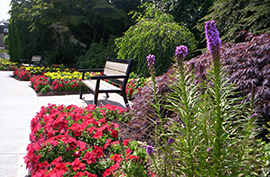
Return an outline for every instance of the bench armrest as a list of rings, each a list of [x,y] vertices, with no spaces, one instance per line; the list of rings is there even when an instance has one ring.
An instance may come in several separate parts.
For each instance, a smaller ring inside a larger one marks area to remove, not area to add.
[[[79,72],[82,72],[82,80],[84,80],[85,73],[88,72],[102,72],[105,70],[102,68],[98,68],[96,69],[78,69]]]
[[[29,62],[31,60],[29,59],[20,59],[21,62]]]
[[[105,70],[102,68],[99,68],[95,69],[78,69],[79,72],[102,72]]]
[[[102,75],[100,76],[92,76],[91,79],[114,79],[121,78],[125,78],[128,76],[126,75],[112,75],[108,76],[106,75]]]

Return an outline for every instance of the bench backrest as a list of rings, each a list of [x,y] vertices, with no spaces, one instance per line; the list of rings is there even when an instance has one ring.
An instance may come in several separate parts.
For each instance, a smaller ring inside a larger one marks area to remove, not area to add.
[[[104,75],[109,75],[107,76],[114,75],[126,75],[126,78],[120,79],[111,79],[111,81],[116,83],[122,86],[122,87],[125,86],[128,80],[129,75],[131,72],[132,65],[133,63],[133,59],[126,60],[122,59],[109,58],[108,56],[105,66],[104,71]]]
[[[32,56],[31,61],[31,63],[33,63],[39,66],[40,66],[42,60],[42,56],[38,55],[34,55],[36,56]]]

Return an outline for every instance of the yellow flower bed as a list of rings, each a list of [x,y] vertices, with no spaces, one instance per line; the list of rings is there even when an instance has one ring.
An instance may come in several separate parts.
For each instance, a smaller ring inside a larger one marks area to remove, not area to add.
[[[63,71],[65,72],[56,71],[58,72],[48,72],[43,75],[47,77],[52,80],[58,79],[57,80],[63,79],[61,80],[78,80],[82,79],[82,73],[77,71],[71,72]],[[85,78],[90,78],[92,76],[100,75],[100,73],[88,72],[87,72],[86,71]]]
[[[9,61],[11,60],[4,59],[0,59],[0,64],[2,64],[4,66],[16,65],[19,63],[13,62]]]
[[[26,66],[28,67],[23,67],[27,70],[25,71],[29,71],[32,75],[36,75],[41,74],[45,72],[60,71],[60,68],[44,67]]]

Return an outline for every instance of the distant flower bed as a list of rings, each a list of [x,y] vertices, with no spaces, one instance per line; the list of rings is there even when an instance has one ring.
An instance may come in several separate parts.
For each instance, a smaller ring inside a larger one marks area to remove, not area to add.
[[[70,93],[73,92],[79,92],[81,84],[82,77],[82,73],[77,71],[73,68],[65,68],[62,64],[57,66],[49,67],[19,67],[15,68],[13,73],[15,78],[17,78],[20,80],[29,81],[30,79],[30,84],[33,89],[40,95],[44,94],[51,91],[65,91]],[[141,88],[146,84],[147,80],[144,78],[139,78],[132,74],[126,87],[126,92],[129,99]],[[98,72],[85,72],[85,79],[89,79],[93,76],[103,74]],[[56,93],[54,92],[52,95]]]
[[[138,146],[138,143],[129,139],[123,140],[118,136],[118,124],[112,122],[113,119],[121,119],[124,114],[124,110],[120,107],[109,105],[98,107],[92,105],[82,108],[72,105],[66,107],[62,105],[58,106],[49,104],[47,107],[42,107],[39,113],[32,119],[31,124],[30,143],[27,148],[27,154],[24,158],[28,170],[32,173],[32,177],[43,176],[86,176],[91,177],[102,176],[104,177],[108,176],[133,175],[145,176],[147,170],[144,168],[146,161],[146,152]]]
[[[10,71],[15,70],[16,67],[17,69],[18,63],[14,62],[9,61],[11,60],[5,59],[0,59],[0,72],[2,70],[6,70]]]
[[[60,72],[62,71],[52,72],[47,72],[43,74],[45,75],[33,75],[30,80],[31,87],[35,89],[36,93],[37,92],[45,93],[51,91],[49,90],[62,91],[79,91],[81,83],[82,74],[80,72],[76,71],[71,72],[64,70],[66,71]],[[86,78],[90,78],[92,76],[100,75],[100,73],[93,73],[87,72],[85,75]]]

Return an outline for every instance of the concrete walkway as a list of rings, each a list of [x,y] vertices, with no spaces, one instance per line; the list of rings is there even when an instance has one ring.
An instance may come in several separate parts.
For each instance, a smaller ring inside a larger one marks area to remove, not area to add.
[[[26,148],[29,142],[30,124],[31,120],[39,111],[41,106],[45,106],[49,103],[53,104],[76,105],[83,107],[93,103],[93,94],[88,94],[82,95],[86,98],[84,100],[80,100],[78,95],[52,96],[37,97],[35,92],[29,85],[29,81],[18,81],[12,78],[12,71],[0,71],[0,175],[4,177],[25,177],[28,173],[25,166],[23,157],[26,155]],[[123,107],[125,105],[122,97],[117,94],[111,94],[109,99],[104,98],[105,94],[98,95],[100,99],[99,103],[104,105],[107,104],[111,104]]]

